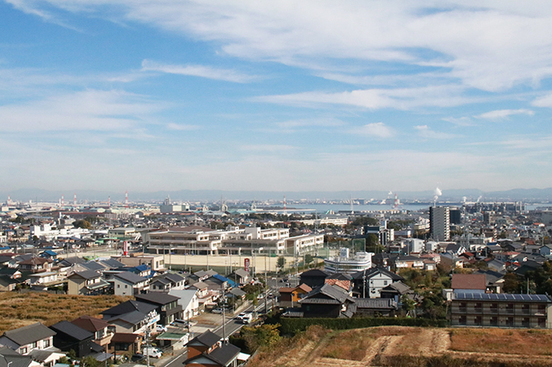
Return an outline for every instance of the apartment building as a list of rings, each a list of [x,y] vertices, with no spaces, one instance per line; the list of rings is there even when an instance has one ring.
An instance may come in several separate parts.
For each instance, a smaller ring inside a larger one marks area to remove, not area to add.
[[[470,293],[454,293],[451,306],[451,325],[456,326],[509,327],[544,328],[552,328],[552,299],[546,295],[524,294]]]

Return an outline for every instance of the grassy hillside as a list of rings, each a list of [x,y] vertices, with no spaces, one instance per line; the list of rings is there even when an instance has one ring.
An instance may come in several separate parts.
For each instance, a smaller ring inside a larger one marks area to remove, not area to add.
[[[52,294],[40,292],[25,292],[21,293],[13,292],[2,292],[0,295],[0,333],[23,326],[38,322],[40,322],[48,326],[60,321],[65,320],[70,321],[80,316],[85,315],[100,317],[100,312],[128,299],[127,297],[112,296],[75,296]]]

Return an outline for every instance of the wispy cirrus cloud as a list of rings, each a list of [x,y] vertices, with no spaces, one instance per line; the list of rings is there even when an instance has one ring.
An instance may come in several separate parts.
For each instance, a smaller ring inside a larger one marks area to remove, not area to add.
[[[370,137],[385,138],[390,138],[395,135],[395,131],[391,128],[382,122],[375,123],[370,123],[363,126],[351,129],[349,131],[354,134],[358,134]]]
[[[267,144],[259,144],[255,145],[243,145],[238,148],[243,151],[254,152],[275,152],[290,151],[295,150],[298,148],[297,147],[289,145]]]
[[[502,110],[497,110],[491,111],[478,115],[474,116],[475,118],[493,120],[500,120],[505,119],[513,115],[525,115],[532,116],[534,115],[534,111],[526,109],[504,109]]]
[[[167,125],[167,129],[175,131],[189,131],[196,130],[200,129],[200,126],[191,124],[184,124],[172,123],[168,123]]]
[[[456,135],[442,132],[438,132],[433,130],[429,127],[426,125],[418,125],[413,128],[417,131],[419,137],[426,139],[450,139],[456,137]]]
[[[346,125],[343,121],[335,118],[310,118],[308,119],[302,119],[290,120],[277,123],[277,126],[284,128],[294,128],[317,127],[338,127]]]
[[[248,75],[237,72],[233,70],[212,68],[207,66],[195,65],[179,65],[163,64],[148,60],[142,60],[142,71],[152,71],[178,75],[192,76],[238,83],[247,83],[260,79],[256,76]]]
[[[363,89],[344,92],[331,93],[325,92],[309,92],[281,95],[264,96],[253,98],[254,101],[283,104],[296,105],[308,107],[318,107],[325,104],[332,105],[341,105],[372,109],[392,108],[406,110],[422,107],[450,107],[478,101],[474,98],[468,97],[463,95],[464,88],[452,85],[442,85],[440,86],[433,86],[413,88]]]
[[[90,130],[103,131],[128,129],[144,123],[152,113],[157,112],[164,108],[163,104],[151,102],[146,97],[119,90],[87,90],[78,92],[55,95],[44,99],[9,105],[0,107],[0,125],[3,131],[52,131],[75,130]]]

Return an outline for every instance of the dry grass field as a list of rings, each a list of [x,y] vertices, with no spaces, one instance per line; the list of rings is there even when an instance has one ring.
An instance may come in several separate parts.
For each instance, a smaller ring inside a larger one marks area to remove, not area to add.
[[[0,333],[13,329],[34,323],[40,322],[48,326],[63,320],[72,320],[82,315],[86,315],[99,317],[101,311],[116,305],[128,299],[127,297],[112,296],[74,296],[44,293],[42,292],[2,292],[0,295]]]
[[[247,367],[281,367],[310,366],[314,367],[347,366],[357,367],[364,366],[382,366],[411,367],[434,366],[468,366],[487,367],[491,366],[518,367],[542,367],[552,365],[552,330],[502,329],[447,329],[404,327],[380,327],[340,331],[335,332],[315,326],[304,334],[283,341],[269,351],[257,354]]]

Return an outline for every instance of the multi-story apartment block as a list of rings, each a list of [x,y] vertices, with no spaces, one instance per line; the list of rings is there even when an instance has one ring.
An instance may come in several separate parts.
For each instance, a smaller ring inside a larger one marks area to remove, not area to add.
[[[451,325],[456,326],[511,327],[544,328],[552,328],[552,299],[546,295],[524,294],[470,293],[455,293],[452,300],[451,311]]]
[[[435,206],[429,208],[430,224],[430,234],[433,240],[440,241],[448,241],[450,238],[450,212],[448,207],[439,207]]]

